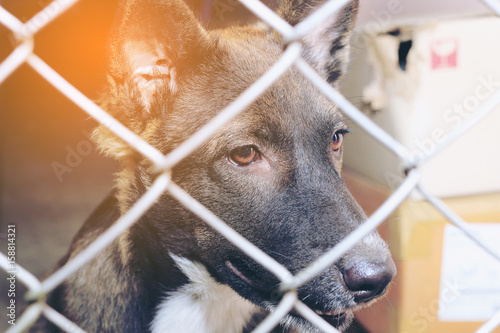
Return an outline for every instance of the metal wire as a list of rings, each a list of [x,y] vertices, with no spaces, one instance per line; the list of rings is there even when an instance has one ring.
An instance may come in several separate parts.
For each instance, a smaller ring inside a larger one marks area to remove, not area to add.
[[[500,104],[500,91],[498,91],[480,105],[471,115],[452,132],[448,136],[445,141],[436,146],[433,150],[424,154],[423,157],[417,158],[405,167],[408,169],[413,168],[425,161],[427,162],[433,157],[453,143],[462,136],[470,130],[490,114],[493,112],[494,108]]]
[[[294,290],[285,294],[282,300],[276,309],[263,321],[258,325],[258,327],[253,330],[253,333],[265,333],[270,331],[279,323],[281,319],[291,311],[294,305],[297,300],[297,294]]]
[[[500,326],[500,311],[498,311],[494,316],[476,331],[476,333],[490,333]]]
[[[497,15],[500,15],[500,2],[497,0],[482,0],[485,4],[489,6],[491,9],[495,11]]]
[[[65,265],[42,282],[21,266],[16,266],[16,277],[28,287],[27,298],[37,301],[30,305],[7,332],[12,333],[25,331],[42,315],[66,332],[85,332],[45,303],[45,296],[98,254],[132,225],[165,193],[171,195],[249,256],[276,276],[280,281],[284,296],[276,308],[254,331],[258,333],[270,332],[293,308],[307,320],[324,332],[338,332],[312,310],[297,299],[297,288],[309,281],[335,262],[359,241],[374,230],[398,207],[413,189],[420,191],[426,200],[438,210],[452,223],[458,226],[471,239],[500,263],[500,255],[469,231],[469,225],[454,213],[450,208],[420,185],[418,168],[470,129],[500,104],[500,96],[497,92],[489,99],[439,146],[424,158],[414,163],[410,163],[409,152],[403,145],[374,123],[314,71],[312,67],[300,58],[302,38],[316,28],[348,2],[348,0],[329,0],[308,17],[293,27],[260,2],[256,0],[240,0],[243,4],[282,36],[285,44],[289,44],[278,61],[259,79],[210,122],[175,150],[166,156],[117,121],[70,84],[34,53],[34,40],[38,32],[79,0],[55,0],[24,24],[0,5],[0,23],[14,34],[18,42],[11,54],[0,64],[0,85],[23,64],[27,64],[82,109],[151,161],[160,174],[145,194],[109,229]],[[408,170],[407,177],[384,204],[364,223],[339,243],[305,269],[294,276],[283,266],[235,231],[170,180],[170,170],[213,135],[217,130],[240,113],[292,66],[301,71],[323,94],[334,102],[347,116],[399,158]],[[500,311],[481,327],[476,333],[490,333],[500,325]],[[0,269],[9,272],[9,262],[4,254],[0,252]],[[489,6],[500,15],[500,3],[496,0],[482,0]]]
[[[27,22],[24,25],[21,35],[26,38],[30,38],[51,22],[56,18],[62,14],[72,6],[80,0],[54,0],[42,10],[34,16]]]
[[[52,308],[46,305],[45,306],[43,312],[43,313],[47,319],[56,325],[60,328],[65,332],[72,333],[85,333],[85,331],[69,320],[58,312]]]
[[[4,61],[0,66],[0,82],[2,82],[16,70],[20,66],[25,62],[28,57],[32,54],[34,46],[32,40],[28,40],[16,48]]]
[[[304,318],[308,320],[312,323],[318,328],[324,332],[329,333],[339,333],[339,331],[333,327],[331,325],[318,315],[311,309],[301,302],[297,302],[295,306],[295,308]]]
[[[14,269],[10,268],[8,257],[4,254],[0,252],[0,268],[9,273],[11,271],[16,274],[16,277],[26,286],[30,289],[36,289],[40,287],[40,281],[33,275],[28,271],[18,264],[16,262]]]
[[[27,58],[27,63],[52,85],[65,95],[78,106],[126,142],[132,147],[152,161],[157,166],[164,164],[165,156],[126,127],[112,117],[69,83],[42,60],[37,56],[33,54]]]
[[[245,91],[217,116],[193,135],[176,149],[166,156],[165,163],[160,167],[163,169],[170,169],[191,153],[215,133],[219,129],[240,113],[257,98],[283,74],[285,73],[299,55],[301,50],[301,45],[297,43],[290,44],[280,59],[260,78],[250,87]]]
[[[197,201],[181,188],[174,183],[172,183],[168,188],[169,193],[185,206],[225,237],[241,250],[263,266],[268,268],[276,277],[283,281],[289,281],[292,277],[290,272],[280,264],[231,228],[210,211]]]
[[[291,39],[294,31],[292,27],[285,21],[279,16],[262,3],[260,1],[250,0],[239,0],[243,5],[251,11],[264,22],[268,24],[282,35],[284,39]]]
[[[41,301],[27,307],[21,316],[16,321],[16,325],[10,327],[5,333],[18,333],[27,331],[38,319],[43,312],[45,305]]]
[[[0,23],[10,30],[14,33],[16,34],[20,34],[22,32],[24,24],[9,12],[2,7],[0,5]]]
[[[51,291],[76,271],[95,257],[100,252],[109,245],[139,219],[156,201],[165,191],[170,181],[170,174],[166,173],[159,176],[147,192],[138,200],[136,204],[131,207],[128,212],[117,220],[118,221],[102,234],[88,247],[68,262],[44,281],[38,289],[31,289],[27,294],[27,299],[38,299],[44,297],[47,293]]]
[[[349,0],[337,0],[335,1],[326,1],[321,7],[317,9],[307,17],[295,26],[293,35],[289,40],[285,39],[286,43],[292,40],[299,40],[303,38],[306,34],[325,22],[329,18],[337,11],[347,4]]]
[[[374,231],[400,204],[410,193],[418,183],[419,178],[419,174],[416,170],[412,170],[409,176],[403,183],[366,222],[361,225],[330,250],[316,260],[302,271],[296,274],[291,284],[283,283],[281,287],[283,291],[297,288],[311,280],[324,270],[333,264],[345,253],[350,250],[353,246],[370,233]]]
[[[302,59],[300,59],[294,64],[320,91],[337,105],[343,112],[346,115],[354,121],[369,134],[397,156],[404,160],[406,159],[410,152],[400,143],[393,138],[365,115],[342,95],[339,91],[335,89],[329,84],[306,62]]]

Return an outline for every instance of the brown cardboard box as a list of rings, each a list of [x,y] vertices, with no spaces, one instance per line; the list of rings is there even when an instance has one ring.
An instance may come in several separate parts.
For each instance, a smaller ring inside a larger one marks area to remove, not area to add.
[[[467,288],[462,290],[463,285],[455,279],[444,280],[443,275],[450,277],[449,269],[443,274],[443,242],[445,231],[449,233],[448,221],[432,206],[428,202],[406,200],[380,229],[381,234],[388,242],[394,259],[398,268],[398,274],[387,297],[380,300],[373,306],[358,313],[357,318],[371,333],[439,333],[447,332],[462,333],[475,332],[483,322],[471,321],[464,317],[475,311],[468,311],[466,306],[473,306],[472,310],[481,310],[472,301],[481,303],[481,297],[485,297],[485,303],[492,302],[490,298],[500,292],[498,288],[500,281],[500,263],[493,261],[490,268],[480,264],[486,255],[476,249],[475,245],[466,244],[462,246],[458,239],[447,238],[447,249],[458,249],[451,257],[463,261],[463,265],[478,264],[473,272],[462,271],[456,274],[474,273],[479,276],[469,277],[480,282],[482,277],[493,279],[494,286],[481,285],[482,292],[492,289],[490,293],[484,295],[472,294],[470,302],[462,296],[469,296]],[[447,199],[445,203],[467,222],[477,226],[481,222],[481,229],[493,226],[493,238],[500,239],[500,193]],[[344,177],[354,196],[369,215],[385,200],[388,192],[366,180],[345,172]],[[456,317],[456,321],[442,321],[440,317],[451,314],[451,318]],[[480,252],[480,258],[475,262],[474,252]],[[444,314],[442,309],[458,309],[459,311],[448,311]],[[498,297],[497,310],[500,310],[500,297]],[[493,332],[500,333],[500,327]]]

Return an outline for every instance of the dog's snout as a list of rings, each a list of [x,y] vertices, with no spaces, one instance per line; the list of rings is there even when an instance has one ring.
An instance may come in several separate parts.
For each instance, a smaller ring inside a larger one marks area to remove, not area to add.
[[[385,262],[381,263],[365,261],[359,262],[343,272],[343,278],[348,289],[353,293],[355,302],[360,303],[367,302],[383,294],[386,288],[396,274],[396,268],[392,258],[389,257]]]

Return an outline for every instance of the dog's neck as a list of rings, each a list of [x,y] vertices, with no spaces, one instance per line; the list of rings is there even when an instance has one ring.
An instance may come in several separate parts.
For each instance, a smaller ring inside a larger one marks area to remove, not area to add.
[[[226,332],[242,332],[256,310],[254,305],[237,294],[230,287],[217,283],[210,275],[204,266],[184,258],[172,256],[177,265],[190,281],[174,292],[168,293],[158,307],[151,325],[151,333],[188,332],[211,333]]]

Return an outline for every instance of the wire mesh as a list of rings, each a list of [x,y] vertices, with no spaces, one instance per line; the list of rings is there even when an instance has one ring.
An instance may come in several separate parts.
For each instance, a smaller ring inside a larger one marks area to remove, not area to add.
[[[0,6],[0,22],[17,37],[18,45],[14,50],[0,65],[0,84],[23,64],[28,64],[46,80],[82,109],[150,160],[161,175],[135,205],[108,230],[76,257],[43,281],[39,280],[28,271],[17,265],[15,275],[28,289],[27,298],[37,301],[29,306],[17,321],[17,325],[10,328],[9,333],[20,332],[30,327],[40,316],[44,316],[66,332],[84,332],[80,328],[45,303],[45,296],[107,246],[146,212],[163,193],[167,192],[204,220],[245,253],[271,272],[280,280],[284,296],[277,308],[256,328],[255,332],[269,332],[292,308],[324,332],[338,332],[313,311],[297,299],[297,288],[312,279],[333,263],[387,218],[413,190],[421,192],[425,199],[487,252],[500,262],[500,255],[469,232],[468,224],[462,220],[438,198],[421,187],[418,169],[432,157],[473,127],[500,103],[500,94],[496,94],[486,101],[478,111],[451,134],[448,140],[437,146],[428,154],[417,162],[410,160],[408,151],[403,145],[374,123],[335,89],[321,78],[300,56],[301,38],[320,24],[334,12],[346,4],[348,0],[330,0],[295,27],[288,24],[258,0],[240,0],[244,5],[283,36],[288,45],[279,60],[257,81],[208,124],[166,157],[108,114],[63,78],[34,53],[34,43],[37,33],[46,25],[62,14],[79,0],[67,1],[55,0],[25,24]],[[226,224],[170,180],[170,170],[191,152],[202,144],[222,126],[241,112],[293,65],[298,69],[328,98],[339,106],[349,117],[400,159],[407,168],[407,177],[386,202],[360,227],[308,267],[294,276],[285,268]],[[491,332],[500,325],[500,311],[481,327],[477,333]],[[0,252],[0,268],[9,271],[9,259]],[[494,0],[483,1],[500,15],[499,3]]]

